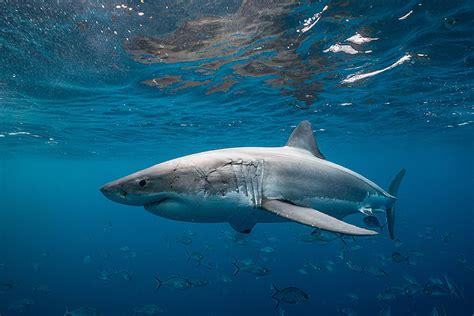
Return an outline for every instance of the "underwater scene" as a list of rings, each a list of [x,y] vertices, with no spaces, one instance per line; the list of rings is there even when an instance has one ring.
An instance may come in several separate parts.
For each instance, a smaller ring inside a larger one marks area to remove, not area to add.
[[[0,315],[129,316],[174,315],[474,315],[474,2],[466,0],[440,1],[412,1],[339,0],[329,1],[253,0],[0,0]]]

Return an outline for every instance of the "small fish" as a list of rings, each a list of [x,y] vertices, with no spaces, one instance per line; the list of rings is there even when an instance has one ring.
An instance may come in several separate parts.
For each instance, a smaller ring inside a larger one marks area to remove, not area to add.
[[[164,310],[159,306],[155,304],[148,304],[138,307],[134,308],[135,315],[134,316],[142,315],[147,316],[151,316],[160,314],[164,312]]]
[[[193,231],[189,230],[185,230],[184,233],[184,234],[192,237],[197,235],[197,233]]]
[[[137,254],[136,252],[130,251],[125,253],[124,254],[124,258],[129,259],[131,259],[136,258]]]
[[[103,314],[99,312],[95,309],[94,308],[82,307],[78,308],[74,310],[70,311],[66,305],[66,310],[64,314],[64,316],[103,316]]]
[[[180,243],[184,245],[191,245],[192,243],[193,242],[191,238],[187,236],[180,236],[182,237],[178,237],[177,240]]]
[[[446,296],[450,294],[448,289],[442,285],[429,283],[428,284],[427,283],[423,289],[423,292],[427,295],[434,297]]]
[[[285,316],[285,310],[280,307],[278,310],[278,312],[279,316]]]
[[[356,316],[357,314],[354,309],[348,308],[342,308],[338,307],[337,311],[338,315],[343,316]]]
[[[131,273],[126,270],[120,270],[115,273],[120,276],[123,279],[127,281],[131,281],[132,279]]]
[[[278,242],[278,239],[276,237],[272,236],[270,237],[268,237],[267,240],[269,243],[274,243]]]
[[[433,277],[433,276],[429,278],[429,283],[433,284],[440,285],[442,286],[444,283],[440,278],[436,277]]]
[[[364,223],[367,227],[374,228],[378,228],[382,233],[382,231],[385,226],[386,225],[381,225],[377,217],[373,215],[370,215],[363,218]]]
[[[452,234],[450,233],[445,233],[447,234],[443,234],[442,237],[442,241],[446,244],[448,243],[452,236]]]
[[[322,229],[317,228],[316,227],[311,234],[312,238],[316,241],[323,243],[328,243],[333,241],[339,239],[345,244],[343,245],[348,245],[344,239],[344,235],[336,233],[329,232]]]
[[[352,263],[353,262],[349,260],[349,261],[346,262],[346,264],[349,268],[350,269],[356,272],[362,273],[363,271],[364,273],[364,268],[362,266]]]
[[[202,264],[206,267],[204,268],[207,268],[209,270],[210,270],[214,269],[215,265],[214,263],[207,261]]]
[[[248,242],[246,238],[246,234],[238,233],[237,232],[225,231],[224,233],[227,238],[237,244],[244,246],[248,244]]]
[[[108,252],[106,252],[102,254],[102,258],[106,260],[113,258],[112,257],[112,255]]]
[[[205,279],[193,278],[189,278],[188,280],[191,285],[191,287],[203,287],[208,285],[209,283],[209,281]]]
[[[302,275],[308,275],[308,271],[302,268],[297,271]]]
[[[398,239],[397,238],[394,242],[396,248],[400,248],[403,244],[403,242]]]
[[[93,260],[92,255],[88,255],[83,258],[83,263],[86,264],[90,264],[92,261]]]
[[[272,253],[276,250],[272,247],[268,246],[266,247],[260,248],[259,251],[263,253]]]
[[[15,287],[15,283],[11,282],[2,282],[4,283],[0,283],[0,293],[8,291],[14,288]]]
[[[109,271],[105,270],[100,270],[99,273],[99,279],[105,281],[109,280],[110,279],[110,275],[111,273]]]
[[[351,247],[350,250],[351,251],[355,252],[356,251],[363,249],[363,247],[359,245],[355,245]]]
[[[383,278],[388,277],[388,274],[383,270],[376,267],[369,267],[365,269],[364,268],[364,273],[365,272],[374,276],[378,278]]]
[[[105,232],[109,232],[111,230],[112,226],[112,222],[109,220],[106,227],[104,227],[103,231]]]
[[[318,265],[308,260],[306,260],[304,265],[305,267],[309,267],[316,271],[322,271],[322,268]]]
[[[391,306],[389,305],[385,305],[382,309],[379,314],[379,316],[391,316]]]
[[[193,287],[193,285],[187,278],[180,276],[173,276],[163,281],[161,281],[158,277],[154,276],[155,279],[157,283],[157,284],[154,291],[155,294],[161,286],[164,285],[171,287],[173,289],[184,289]]]
[[[298,288],[294,287],[288,287],[280,290],[274,285],[273,284],[273,288],[276,292],[272,295],[272,299],[276,300],[277,302],[274,308],[274,309],[278,308],[279,305],[281,301],[282,301],[289,304],[298,304],[303,302],[309,299],[309,295],[302,290]]]
[[[40,286],[36,286],[32,288],[34,292],[40,293],[47,294],[51,292],[48,286],[46,285],[38,285]]]
[[[23,299],[15,301],[9,306],[8,310],[15,312],[23,313],[33,305],[34,305],[34,301],[30,299]]]
[[[354,293],[347,293],[347,297],[352,300],[354,301],[358,301],[359,299],[358,295]]]
[[[120,248],[120,251],[125,252],[125,253],[130,251],[130,248],[128,246],[124,246]]]
[[[220,275],[222,276],[218,279],[222,282],[225,283],[231,283],[233,281],[231,277],[226,275]]]
[[[460,256],[457,260],[458,262],[462,264],[466,264],[467,263],[467,259],[463,256]]]
[[[413,297],[417,296],[422,293],[423,289],[419,284],[413,283],[409,283],[404,288],[404,292],[402,293],[408,296]]]
[[[196,265],[197,267],[201,265],[202,260],[204,259],[204,255],[198,252],[194,252],[190,253],[191,252],[186,251],[186,253],[188,257],[188,262],[190,262],[192,260],[196,262]]]
[[[416,257],[424,257],[425,255],[425,254],[419,251],[411,251],[410,254]]]
[[[394,290],[390,288],[391,289],[386,289],[378,294],[377,293],[377,298],[378,300],[386,302],[387,301],[391,301],[395,300],[396,297],[395,292]]]
[[[391,257],[394,262],[399,263],[405,263],[409,264],[409,258],[405,256],[398,252],[393,252]]]
[[[418,284],[418,283],[412,276],[408,275],[405,274],[403,277],[406,281],[412,284]]]
[[[32,264],[33,268],[33,270],[37,272],[41,270],[41,266],[42,264],[41,262],[37,262]]]
[[[344,262],[345,260],[345,252],[346,252],[345,248],[342,248],[340,254],[338,256],[341,260],[342,261]]]
[[[208,251],[215,251],[216,249],[217,248],[213,245],[207,244],[205,246],[205,250]]]
[[[334,271],[334,266],[332,265],[326,264],[325,267],[327,271]]]
[[[234,260],[233,264],[236,268],[233,274],[234,275],[238,274],[241,271],[246,272],[250,274],[252,274],[258,277],[265,276],[269,274],[270,270],[262,266],[260,266],[256,264],[250,263],[248,264],[241,261]]]
[[[463,299],[464,297],[463,291],[448,277],[446,275],[444,276],[446,284],[449,290],[451,296],[458,299]]]

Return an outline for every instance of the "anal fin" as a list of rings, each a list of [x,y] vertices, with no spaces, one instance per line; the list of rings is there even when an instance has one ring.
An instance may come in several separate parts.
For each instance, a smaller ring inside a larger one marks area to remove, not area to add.
[[[314,209],[305,207],[298,206],[278,200],[267,200],[262,203],[262,208],[274,214],[299,223],[309,226],[333,232],[350,235],[366,236],[378,234],[377,232],[352,225]]]

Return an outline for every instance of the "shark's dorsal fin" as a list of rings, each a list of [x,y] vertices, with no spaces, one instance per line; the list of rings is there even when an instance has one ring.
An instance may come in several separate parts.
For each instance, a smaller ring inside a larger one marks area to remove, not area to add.
[[[310,152],[315,156],[322,159],[325,159],[325,157],[320,151],[317,145],[315,137],[312,131],[311,125],[309,121],[303,121],[295,128],[290,136],[286,145],[290,147],[300,148],[306,150]]]

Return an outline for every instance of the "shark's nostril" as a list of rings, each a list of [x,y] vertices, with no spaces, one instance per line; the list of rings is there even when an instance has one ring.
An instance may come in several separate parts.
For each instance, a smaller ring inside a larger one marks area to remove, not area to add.
[[[126,198],[127,196],[128,195],[126,191],[122,190],[121,189],[120,194],[123,198]]]

